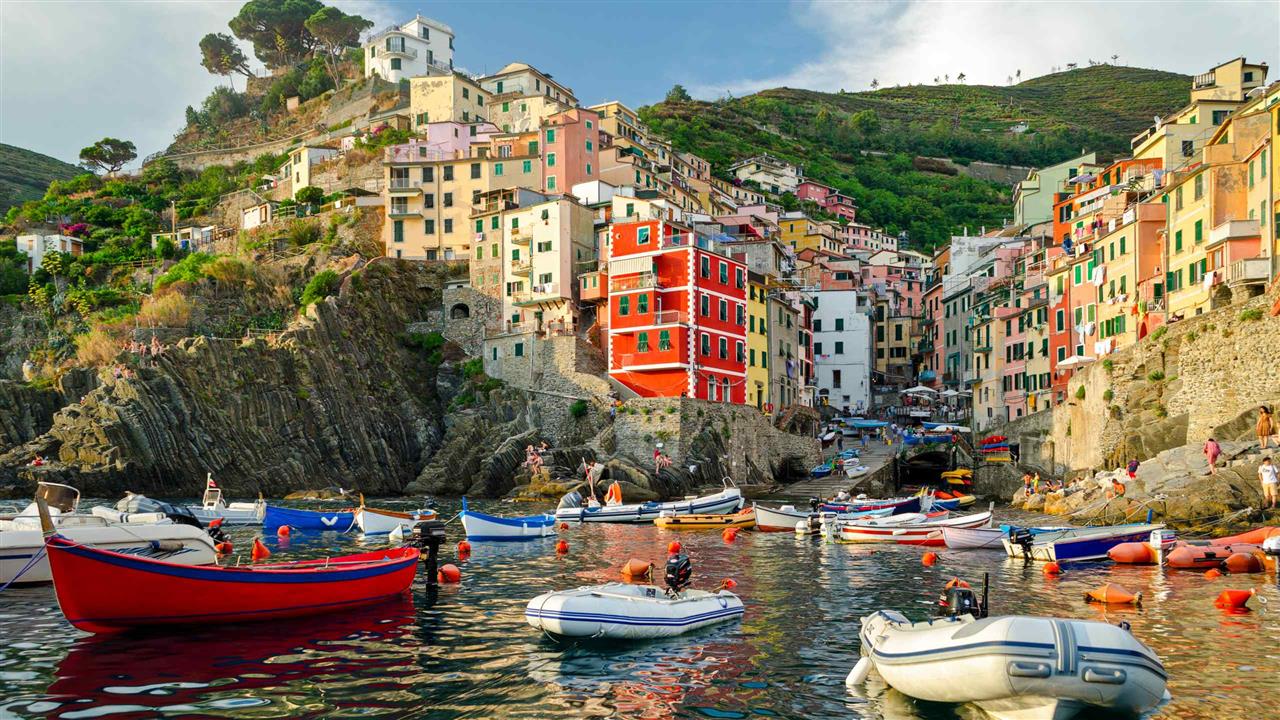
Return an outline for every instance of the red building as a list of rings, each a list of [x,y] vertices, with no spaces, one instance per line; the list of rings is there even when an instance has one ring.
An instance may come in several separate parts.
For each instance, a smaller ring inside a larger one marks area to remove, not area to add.
[[[852,222],[856,221],[856,207],[852,198],[829,186],[806,179],[797,186],[796,196],[800,199],[806,199],[811,200],[832,214]]]
[[[713,401],[745,403],[746,361],[747,281],[745,264],[698,246],[695,234],[686,227],[660,220],[614,223],[610,229],[608,357],[610,376],[645,397],[689,397]]]

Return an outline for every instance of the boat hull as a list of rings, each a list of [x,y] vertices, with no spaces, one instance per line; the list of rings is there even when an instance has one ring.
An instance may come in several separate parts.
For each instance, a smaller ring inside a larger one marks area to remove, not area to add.
[[[889,508],[893,514],[901,514],[916,513],[921,511],[921,498],[917,496],[905,499],[841,503],[825,503],[820,506],[820,511],[842,513],[856,513]]]
[[[605,505],[594,507],[560,508],[555,514],[557,521],[629,523],[649,523],[663,514],[681,515],[698,514],[720,514],[734,512],[741,507],[742,499],[741,492],[736,488],[728,488],[714,495],[685,500],[662,503],[629,504],[609,506]]]
[[[267,505],[263,519],[263,528],[269,530],[284,526],[302,530],[346,532],[355,527],[355,513],[351,510],[324,512]]]
[[[861,633],[864,653],[887,684],[908,696],[935,702],[975,704],[998,718],[1061,720],[1086,710],[1103,710],[1136,715],[1152,709],[1163,700],[1168,676],[1158,657],[1124,629],[1104,623],[1039,617],[1013,616],[974,620],[971,616],[912,624],[896,613],[879,612],[864,618]]]
[[[375,535],[388,534],[400,528],[408,532],[417,522],[436,519],[437,515],[434,511],[402,512],[374,509],[363,507],[357,509],[354,514],[355,522],[361,529],[362,533],[368,535]]]
[[[1064,531],[1060,533],[1048,533],[1036,538],[1031,547],[1031,559],[1049,562],[1091,561],[1105,559],[1111,549],[1122,543],[1143,541],[1149,538],[1152,531],[1163,528],[1163,525],[1135,525],[1095,530],[1088,528]],[[1005,537],[1002,543],[1011,557],[1022,557],[1023,548]]]
[[[148,626],[251,622],[335,612],[405,593],[417,570],[418,552],[415,548],[392,548],[384,551],[318,561],[243,567],[190,567],[90,548],[55,535],[47,543],[56,597],[65,616],[77,629],[97,633],[114,632]]]
[[[521,541],[532,540],[555,535],[556,518],[548,514],[510,518],[490,515],[467,510],[460,515],[468,540],[486,542]]]
[[[705,514],[660,516],[654,520],[654,524],[660,528],[672,530],[706,530],[721,529],[731,527],[747,529],[756,526],[756,518],[754,509],[748,509],[736,513],[728,514]]]
[[[647,639],[675,636],[713,625],[739,619],[743,613],[742,600],[728,591],[713,593],[688,589],[676,599],[667,598],[663,589],[647,585],[608,584],[573,590],[545,593],[531,600],[526,609],[526,621],[533,627],[556,636],[578,638]]]
[[[213,541],[205,531],[190,525],[176,524],[127,524],[127,526],[95,526],[59,528],[58,532],[78,543],[137,557],[146,557],[183,565],[209,565],[215,563],[217,556]],[[6,531],[0,534],[0,584],[9,582],[40,553],[45,544],[43,533],[39,529]],[[20,584],[52,582],[52,576],[48,555],[42,555],[16,582]],[[176,549],[169,544],[179,544]]]
[[[186,506],[201,523],[206,525],[213,520],[221,519],[224,525],[262,525],[265,513],[265,504],[260,505],[256,503],[234,503],[230,506],[214,508],[207,508],[199,506]]]
[[[842,524],[839,529],[838,539],[843,542],[868,543],[890,543],[919,546],[940,547],[945,544],[942,532],[943,528],[979,528],[990,526],[992,514],[988,511],[968,516],[915,524],[886,526],[865,524]]]

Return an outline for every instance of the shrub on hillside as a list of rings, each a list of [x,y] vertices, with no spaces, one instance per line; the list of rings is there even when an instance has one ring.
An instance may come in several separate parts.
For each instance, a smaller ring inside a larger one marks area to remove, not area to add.
[[[1153,382],[1157,382],[1165,379],[1165,375],[1162,371],[1158,370],[1154,370],[1149,372],[1147,377],[1149,381]]]
[[[200,280],[203,276],[202,270],[203,266],[213,261],[214,256],[199,252],[188,255],[155,280],[155,289],[159,290],[179,282],[192,283]]]
[[[98,326],[75,338],[76,354],[77,361],[84,366],[99,367],[113,363],[122,350],[122,339],[111,332],[107,326]]]
[[[1240,312],[1239,319],[1244,322],[1260,321],[1263,317],[1263,310],[1260,308],[1250,308]]]
[[[325,298],[337,291],[339,284],[338,274],[332,270],[323,270],[312,277],[304,288],[300,297],[300,303],[304,308]]]
[[[580,419],[586,416],[588,412],[588,404],[585,400],[579,399],[570,404],[569,411],[572,417]]]
[[[290,223],[287,234],[290,244],[296,247],[302,247],[316,242],[322,237],[322,231],[318,223],[300,219],[296,219]]]
[[[323,203],[325,195],[322,189],[313,185],[309,185],[298,190],[295,196],[296,202],[317,205]]]
[[[144,304],[137,314],[137,323],[141,326],[171,328],[180,328],[188,326],[193,309],[193,305],[187,297],[177,292],[170,292],[158,296],[154,296]]]

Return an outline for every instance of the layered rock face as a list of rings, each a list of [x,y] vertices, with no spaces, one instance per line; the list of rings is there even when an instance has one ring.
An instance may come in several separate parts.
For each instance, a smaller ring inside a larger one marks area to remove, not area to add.
[[[428,307],[439,302],[436,285],[421,266],[379,258],[345,273],[339,294],[313,305],[287,330],[262,340],[240,341],[200,337],[185,339],[166,349],[156,363],[131,378],[117,379],[104,371],[99,387],[56,413],[46,433],[0,457],[0,470],[11,480],[51,479],[74,484],[86,494],[114,495],[125,488],[156,495],[193,495],[201,490],[207,472],[220,480],[229,497],[278,496],[297,489],[336,485],[373,494],[399,493],[438,445],[440,409],[435,390],[435,368],[401,340],[406,324],[422,320]],[[37,452],[55,461],[37,469],[27,463]]]

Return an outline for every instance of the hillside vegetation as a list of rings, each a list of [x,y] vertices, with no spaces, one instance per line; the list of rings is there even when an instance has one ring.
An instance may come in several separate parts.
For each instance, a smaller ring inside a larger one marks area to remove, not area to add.
[[[1153,115],[1166,113],[1186,103],[1189,77],[1161,71],[1103,65],[1049,75],[1006,87],[953,85],[916,86],[857,93],[829,93],[783,88],[716,102],[663,102],[640,111],[653,130],[670,137],[677,147],[705,157],[722,173],[735,161],[764,151],[803,165],[807,175],[852,194],[860,206],[860,219],[895,233],[906,229],[915,243],[930,247],[966,226],[997,225],[1011,216],[1009,189],[969,178],[917,170],[916,156],[949,157],[962,164],[977,161],[1025,166],[1045,166],[1091,149],[1116,156],[1128,151],[1130,138],[1149,124]],[[1027,122],[1028,132],[1010,132],[1018,122]]]
[[[0,143],[0,217],[12,206],[42,197],[51,181],[71,179],[86,171],[73,165],[39,153],[10,145]]]

